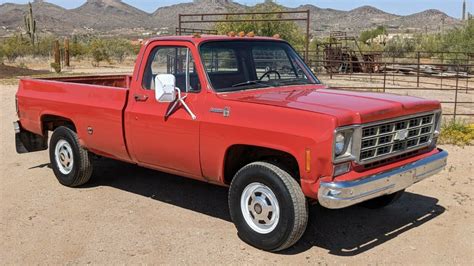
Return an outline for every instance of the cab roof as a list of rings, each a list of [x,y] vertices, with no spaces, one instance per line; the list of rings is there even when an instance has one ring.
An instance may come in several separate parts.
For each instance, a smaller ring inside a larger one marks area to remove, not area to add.
[[[237,36],[233,37],[224,35],[201,35],[198,37],[191,35],[184,35],[182,36],[167,36],[151,38],[146,41],[145,45],[152,42],[157,41],[184,41],[191,42],[197,45],[203,42],[212,41],[240,41],[245,40],[260,41],[258,40],[265,41],[283,41],[282,39],[271,37],[242,37]]]

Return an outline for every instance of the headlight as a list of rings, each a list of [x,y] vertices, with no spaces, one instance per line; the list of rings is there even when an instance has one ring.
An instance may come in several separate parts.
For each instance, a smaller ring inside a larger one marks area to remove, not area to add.
[[[344,134],[339,132],[339,133],[336,134],[335,141],[335,152],[336,156],[340,155],[344,152],[345,142],[345,138]]]
[[[337,163],[352,160],[353,158],[352,153],[351,155],[352,149],[352,141],[354,130],[353,126],[352,128],[345,128],[337,129],[335,132],[334,136],[333,155],[334,162]]]

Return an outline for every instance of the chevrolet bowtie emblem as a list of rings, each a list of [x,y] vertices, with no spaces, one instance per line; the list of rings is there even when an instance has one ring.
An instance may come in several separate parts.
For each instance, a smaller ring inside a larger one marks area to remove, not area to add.
[[[408,136],[408,130],[406,129],[401,129],[403,130],[399,130],[395,133],[394,140],[399,140],[397,141],[405,140]]]

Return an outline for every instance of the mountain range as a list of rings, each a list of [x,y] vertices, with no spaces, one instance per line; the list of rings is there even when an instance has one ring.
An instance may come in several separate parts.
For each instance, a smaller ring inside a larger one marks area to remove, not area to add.
[[[72,9],[67,9],[43,0],[35,0],[32,4],[37,25],[41,32],[63,35],[86,33],[109,35],[137,35],[154,34],[166,27],[170,33],[174,33],[174,29],[178,22],[178,14],[201,13],[217,13],[241,11],[252,11],[252,6],[247,6],[228,0],[195,0],[191,2],[162,7],[148,13],[132,6],[120,0],[88,0],[78,8]],[[461,24],[460,20],[453,18],[438,10],[432,9],[406,16],[391,14],[370,6],[364,6],[348,11],[344,11],[326,8],[320,8],[314,5],[308,4],[293,8],[284,7],[287,10],[310,10],[310,32],[317,35],[326,35],[335,30],[344,31],[353,34],[357,34],[364,30],[380,25],[384,25],[394,32],[419,31],[426,31],[431,32],[438,31],[443,28],[450,28]],[[23,16],[27,12],[28,8],[26,4],[19,4],[5,3],[0,6],[0,36],[10,35],[24,28]],[[199,25],[194,25],[195,28],[203,28]]]

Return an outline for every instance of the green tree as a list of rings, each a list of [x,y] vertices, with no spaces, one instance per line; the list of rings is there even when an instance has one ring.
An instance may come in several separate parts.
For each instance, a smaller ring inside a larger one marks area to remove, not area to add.
[[[216,24],[215,28],[219,34],[226,34],[232,31],[236,33],[243,32],[247,33],[254,32],[256,36],[273,36],[277,34],[283,39],[289,42],[298,49],[302,49],[304,47],[305,37],[296,23],[285,21],[267,21],[249,22],[246,21],[242,22],[222,22]],[[284,11],[283,7],[277,4],[270,2],[265,2],[267,3],[259,4],[252,8],[251,12],[269,12]],[[232,19],[248,20],[251,19],[278,19],[282,16],[278,14],[265,14],[263,15],[253,15],[231,16]]]
[[[387,33],[386,28],[383,26],[378,26],[377,28],[370,30],[364,31],[360,34],[359,41],[363,43],[365,43],[369,40],[375,38],[380,35],[386,35]]]
[[[72,40],[70,44],[70,53],[71,57],[82,58],[82,57],[87,55],[90,51],[88,49],[89,42],[90,42],[88,38],[83,37],[75,35],[72,35]]]
[[[107,45],[107,53],[114,59],[121,63],[126,57],[134,54],[134,48],[130,41],[125,39],[110,39],[106,41]]]
[[[95,39],[91,41],[90,48],[89,50],[93,60],[93,65],[95,66],[99,66],[101,61],[110,61],[110,57],[108,53],[108,50],[107,45],[105,41],[101,39]]]
[[[386,45],[384,50],[390,54],[392,56],[404,56],[408,53],[415,52],[416,48],[416,43],[414,39],[406,38],[401,38],[394,37],[396,38],[391,39]]]

